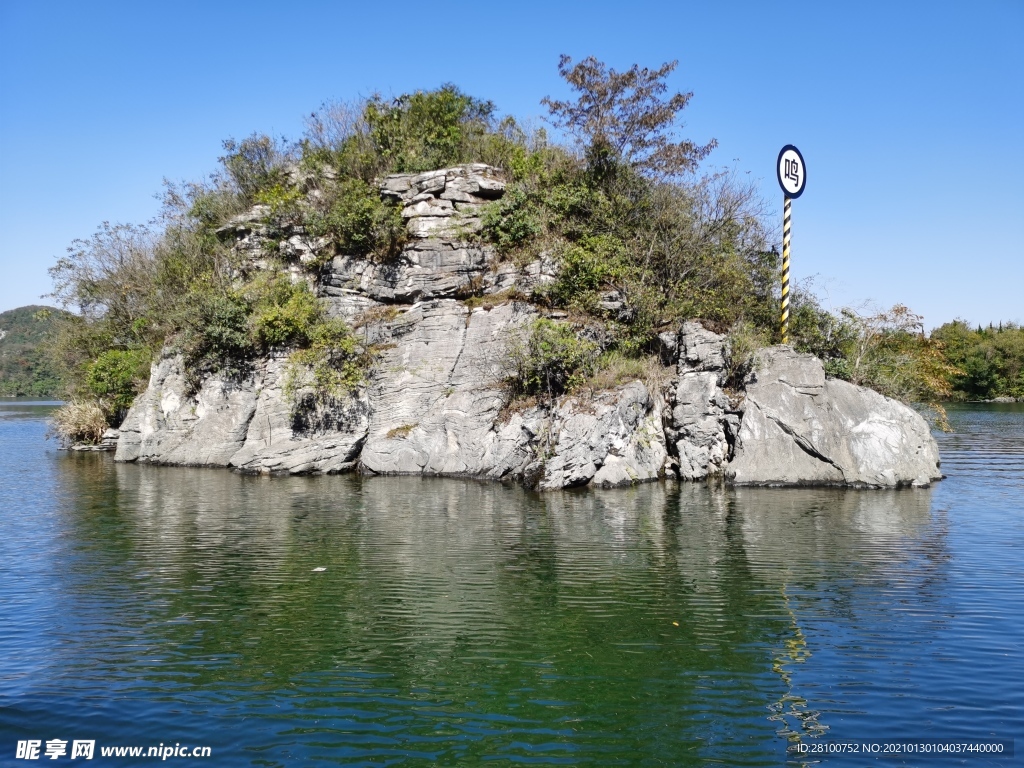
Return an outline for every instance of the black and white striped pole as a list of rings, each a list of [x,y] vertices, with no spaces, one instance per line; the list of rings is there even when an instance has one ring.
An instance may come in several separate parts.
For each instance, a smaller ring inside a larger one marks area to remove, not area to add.
[[[779,184],[784,193],[782,284],[781,301],[781,339],[783,344],[789,344],[789,279],[791,228],[791,201],[799,197],[803,193],[806,182],[806,168],[802,155],[794,145],[787,145],[779,152],[777,164],[777,176]]]

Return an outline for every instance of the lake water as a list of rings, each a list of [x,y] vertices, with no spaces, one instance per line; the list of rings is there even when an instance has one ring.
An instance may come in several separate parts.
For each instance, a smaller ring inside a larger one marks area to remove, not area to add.
[[[514,487],[445,479],[332,477],[256,479],[225,471],[116,465],[109,455],[64,453],[44,437],[49,406],[7,401],[0,412],[0,764],[37,764],[15,759],[17,741],[93,740],[100,765],[133,765],[147,762],[99,756],[102,745],[204,745],[212,759],[169,758],[169,763],[219,765],[450,765],[777,766],[815,763],[798,749],[863,740],[959,738],[1024,741],[1024,405],[960,406],[949,414],[958,432],[939,437],[946,480],[927,490],[873,491],[726,488],[656,483],[625,490],[535,495]],[[882,765],[1020,765],[1024,758],[893,758]],[[863,756],[825,758],[828,765],[869,765]]]

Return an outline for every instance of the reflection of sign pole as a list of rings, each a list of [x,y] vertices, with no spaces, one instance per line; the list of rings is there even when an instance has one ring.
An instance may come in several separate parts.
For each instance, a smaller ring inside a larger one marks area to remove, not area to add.
[[[794,145],[787,145],[780,151],[777,162],[777,177],[784,194],[783,245],[781,311],[781,335],[783,344],[789,344],[789,283],[791,220],[791,201],[803,193],[806,182],[806,168],[802,155]]]

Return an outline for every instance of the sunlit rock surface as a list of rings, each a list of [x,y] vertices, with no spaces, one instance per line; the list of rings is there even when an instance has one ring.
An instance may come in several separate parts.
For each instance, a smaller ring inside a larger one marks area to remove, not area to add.
[[[503,196],[506,183],[498,170],[478,164],[425,173],[392,175],[383,181],[381,195],[401,205],[410,238],[400,255],[385,263],[340,254],[329,259],[313,286],[332,314],[353,325],[361,344],[376,350],[376,361],[359,391],[340,398],[314,398],[288,385],[287,352],[271,356],[234,375],[214,374],[189,383],[180,357],[168,351],[153,366],[148,389],[135,401],[119,431],[117,461],[231,468],[250,473],[295,474],[346,472],[462,476],[517,482],[542,491],[581,486],[614,487],[665,478],[692,481],[721,476],[737,484],[782,485],[922,486],[939,477],[937,448],[923,419],[912,410],[869,390],[826,378],[820,361],[782,346],[761,351],[742,389],[728,390],[729,349],[726,338],[692,321],[658,337],[662,360],[669,368],[663,383],[628,381],[607,391],[565,396],[552,403],[522,403],[510,409],[504,383],[509,374],[509,345],[539,315],[537,307],[514,299],[557,278],[557,263],[547,254],[524,266],[501,261],[492,247],[469,236],[480,229],[484,205]],[[257,269],[272,264],[258,206],[222,228],[244,261]],[[327,244],[297,230],[273,248],[292,258],[293,279],[309,279],[300,264],[322,257]]]
[[[903,485],[923,486],[940,477],[938,448],[924,419],[911,408],[863,387],[826,377],[821,360],[785,347],[772,347],[759,352],[746,382],[744,410],[734,456],[727,472],[736,484],[837,485],[888,487]]]

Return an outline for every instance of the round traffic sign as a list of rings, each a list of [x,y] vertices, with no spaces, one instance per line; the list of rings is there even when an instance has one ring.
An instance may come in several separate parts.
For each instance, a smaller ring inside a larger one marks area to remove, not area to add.
[[[799,150],[794,145],[785,145],[779,153],[777,164],[777,176],[779,184],[786,197],[793,199],[800,197],[804,190],[806,183],[806,166]]]

